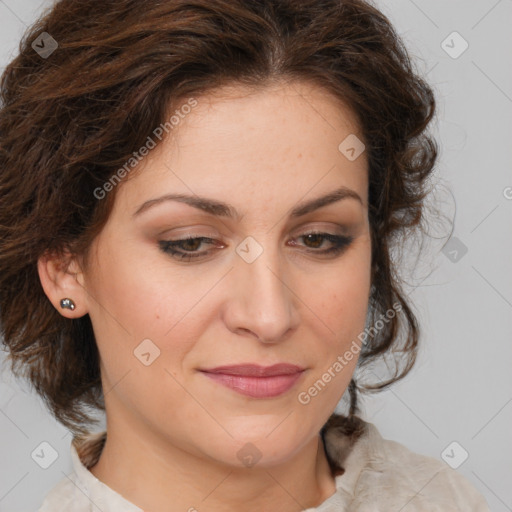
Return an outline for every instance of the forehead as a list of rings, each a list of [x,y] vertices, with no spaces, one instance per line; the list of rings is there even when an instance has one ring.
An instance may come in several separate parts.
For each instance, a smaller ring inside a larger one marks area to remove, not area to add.
[[[173,129],[172,139],[181,143],[190,142],[190,135],[193,130],[197,136],[199,131],[206,136],[227,142],[226,135],[236,135],[237,140],[256,136],[267,143],[273,140],[280,144],[289,139],[293,144],[300,140],[309,140],[313,143],[317,143],[326,135],[353,133],[363,137],[355,112],[348,104],[316,84],[308,82],[283,82],[252,88],[239,85],[228,85],[196,98],[197,104],[191,112],[181,118],[178,125]],[[232,140],[234,146],[236,141]]]
[[[363,137],[355,114],[349,107],[322,88],[308,83],[293,82],[275,85],[255,90],[239,86],[228,86],[206,95],[195,97],[195,106],[182,115],[168,137],[141,162],[134,178],[129,180],[121,195],[126,207],[165,192],[190,193],[236,202],[236,197],[246,197],[255,193],[259,194],[260,206],[267,201],[295,201],[309,191],[314,195],[342,186],[356,189],[366,203],[367,181],[367,161],[364,152],[355,160],[348,159],[339,148],[341,143],[354,135],[360,142]],[[170,115],[180,109],[175,105]]]

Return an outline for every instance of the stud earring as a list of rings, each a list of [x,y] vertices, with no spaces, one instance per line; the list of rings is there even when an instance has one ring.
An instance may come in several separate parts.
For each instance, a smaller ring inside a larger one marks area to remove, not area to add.
[[[72,299],[67,298],[63,298],[65,299],[61,299],[60,304],[61,308],[66,309],[74,310],[76,306],[75,305],[75,304]]]

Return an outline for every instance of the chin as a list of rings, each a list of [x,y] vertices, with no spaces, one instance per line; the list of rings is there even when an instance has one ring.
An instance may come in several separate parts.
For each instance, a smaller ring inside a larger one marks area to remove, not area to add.
[[[226,429],[234,438],[230,438],[226,433],[216,440],[209,435],[210,444],[205,448],[213,458],[230,466],[243,467],[252,467],[269,468],[286,462],[296,454],[314,435],[305,430],[300,432],[292,422],[284,421],[282,417],[277,420],[273,417],[262,417],[260,421],[255,421],[255,417],[244,417],[242,422],[238,421],[238,428],[234,428],[232,424],[226,423]],[[212,453],[212,443],[216,443],[214,453]]]

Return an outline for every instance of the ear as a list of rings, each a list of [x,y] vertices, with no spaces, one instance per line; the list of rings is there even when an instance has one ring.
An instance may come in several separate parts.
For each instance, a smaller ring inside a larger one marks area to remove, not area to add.
[[[71,256],[69,252],[59,255],[53,253],[46,253],[37,260],[38,271],[43,290],[51,302],[61,315],[72,319],[81,317],[88,313],[89,309],[87,300],[88,296],[86,291],[82,267],[79,258]],[[75,310],[62,308],[59,301],[65,298],[70,298],[75,304]]]

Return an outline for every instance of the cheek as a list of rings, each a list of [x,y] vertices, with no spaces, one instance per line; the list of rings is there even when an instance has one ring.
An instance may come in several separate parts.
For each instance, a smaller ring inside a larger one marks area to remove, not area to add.
[[[370,268],[370,260],[366,252],[362,253],[354,253],[353,257],[344,261],[333,279],[333,272],[324,280],[324,286],[316,291],[318,315],[329,327],[337,349],[341,349],[346,343],[350,344],[352,339],[357,339],[357,335],[361,333],[365,327],[371,283]]]
[[[182,320],[192,314],[195,307],[211,286],[207,278],[190,280],[190,271],[184,272],[182,268],[171,267],[155,250],[151,251],[140,243],[134,247],[124,242],[125,251],[115,253],[115,243],[105,245],[98,257],[101,262],[90,282],[90,290],[94,298],[91,316],[95,316],[97,325],[108,327],[111,333],[118,331],[120,337],[142,340],[147,337],[163,338],[165,334],[176,328]]]
[[[121,254],[115,256],[112,251],[107,257],[104,253],[101,266],[90,282],[91,293],[97,299],[90,314],[102,363],[102,372],[106,389],[115,385],[118,392],[126,398],[131,396],[143,408],[159,400],[151,393],[158,388],[162,394],[178,397],[184,394],[174,376],[178,379],[187,356],[193,349],[208,319],[204,304],[208,301],[208,293],[214,286],[219,277],[212,276],[190,279],[190,272],[169,271],[169,267],[158,266],[151,262],[134,266],[133,261]],[[122,381],[121,386],[115,384]]]

